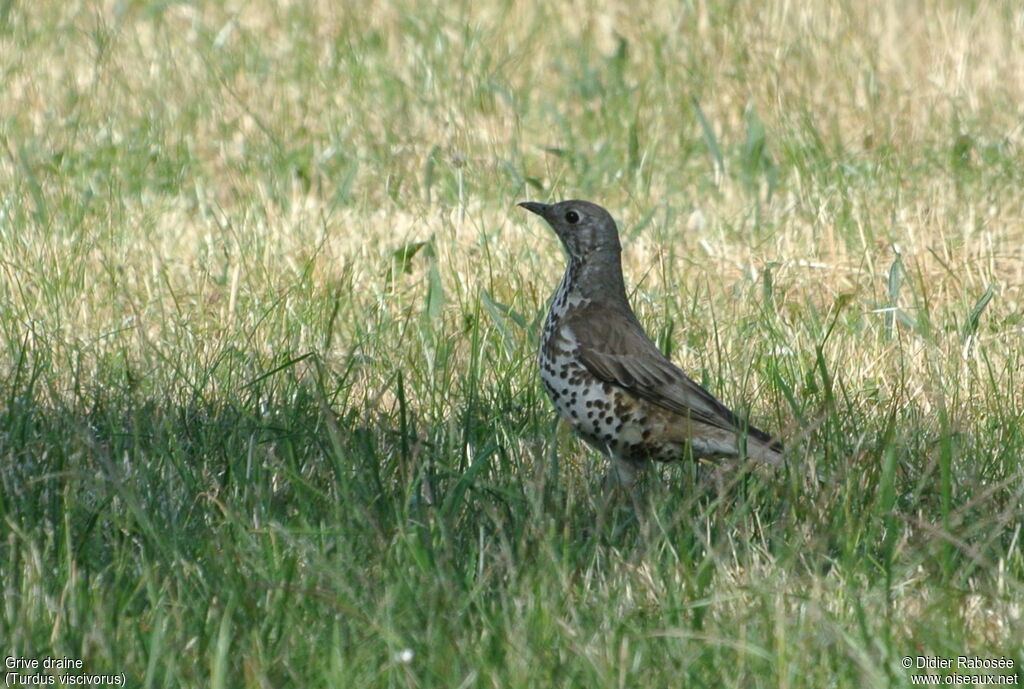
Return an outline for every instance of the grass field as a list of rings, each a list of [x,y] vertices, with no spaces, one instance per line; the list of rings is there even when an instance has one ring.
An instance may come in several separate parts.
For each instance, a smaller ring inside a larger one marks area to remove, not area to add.
[[[9,685],[68,672],[11,666],[52,656],[83,661],[75,675],[117,675],[126,687],[907,687],[928,673],[916,659],[953,660],[949,673],[1024,682],[1024,422],[1024,8],[1017,0],[765,3],[481,2],[18,2],[0,2],[0,648]],[[621,222],[628,287],[638,314],[660,346],[716,395],[787,441],[789,470],[710,489],[683,464],[648,474],[641,514],[621,503],[602,516],[600,480],[606,465],[557,423],[533,365],[539,325],[564,264],[556,237],[514,203],[575,197],[601,202]],[[957,669],[957,655],[1010,661],[1012,669]]]

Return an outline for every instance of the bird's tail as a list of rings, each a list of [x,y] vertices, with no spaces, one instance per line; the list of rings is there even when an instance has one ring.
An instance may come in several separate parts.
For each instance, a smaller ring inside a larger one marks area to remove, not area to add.
[[[782,446],[780,442],[767,436],[762,439],[756,436],[748,435],[747,442],[747,454],[749,458],[759,463],[767,464],[776,467],[781,467],[784,462]]]

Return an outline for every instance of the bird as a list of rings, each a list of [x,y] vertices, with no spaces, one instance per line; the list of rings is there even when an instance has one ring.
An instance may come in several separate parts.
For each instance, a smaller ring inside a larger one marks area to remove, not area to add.
[[[592,202],[573,199],[550,204],[528,201],[517,204],[544,219],[561,241],[567,257],[565,273],[551,301],[541,338],[538,359],[541,382],[561,417],[581,439],[613,460],[609,477],[625,488],[633,488],[640,470],[652,462],[665,462],[688,458],[714,461],[736,459],[779,467],[783,465],[783,445],[767,433],[745,422],[661,353],[640,324],[627,298],[621,262],[622,251],[616,223],[607,210]]]

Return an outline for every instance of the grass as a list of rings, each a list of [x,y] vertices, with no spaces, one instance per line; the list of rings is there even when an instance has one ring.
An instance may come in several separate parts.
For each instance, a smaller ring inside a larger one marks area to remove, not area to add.
[[[575,687],[904,687],[926,670],[903,668],[904,656],[1008,658],[1014,669],[983,671],[1020,682],[1024,660],[1022,598],[1024,201],[1020,121],[1023,13],[1015,2],[661,3],[641,11],[613,0],[556,6],[503,3],[323,3],[0,3],[0,338],[0,649],[6,658],[80,658],[83,674],[122,675],[126,686]],[[539,325],[563,265],[555,237],[514,205],[516,200],[593,198],[621,219],[627,279],[639,315],[659,344],[713,392],[787,440],[792,465],[783,475],[748,477],[720,491],[703,489],[691,466],[668,467],[649,476],[643,517],[623,505],[598,519],[603,463],[557,425],[533,368]]]

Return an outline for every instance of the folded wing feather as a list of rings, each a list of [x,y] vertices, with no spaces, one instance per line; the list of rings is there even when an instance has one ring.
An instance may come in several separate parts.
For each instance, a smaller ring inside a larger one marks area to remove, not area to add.
[[[572,327],[576,324],[594,323],[594,316],[587,314],[585,307],[565,320],[565,325],[571,329],[579,346],[578,356],[589,371],[601,380],[620,386],[637,396],[680,415],[720,428],[736,431],[745,428],[748,435],[767,444],[776,445],[769,435],[751,426],[747,426],[731,411],[663,355],[646,335],[639,323],[631,313],[612,312],[604,311],[601,315],[602,327],[599,334],[588,327]]]

